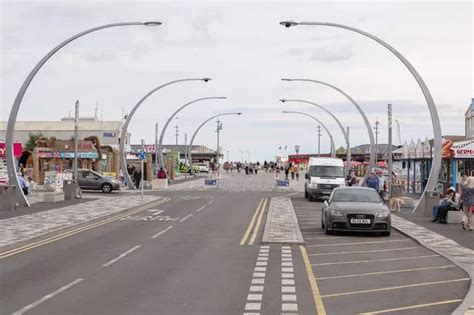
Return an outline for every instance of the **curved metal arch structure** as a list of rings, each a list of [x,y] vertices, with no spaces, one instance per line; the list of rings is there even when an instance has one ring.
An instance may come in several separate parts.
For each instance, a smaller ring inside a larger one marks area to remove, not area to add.
[[[316,80],[308,79],[291,79],[283,78],[282,81],[294,81],[311,82],[321,84],[331,88],[337,91],[346,97],[354,106],[358,111],[362,117],[364,121],[369,137],[370,149],[370,155],[369,166],[364,178],[363,183],[364,185],[371,170],[377,163],[376,158],[376,151],[377,153],[375,141],[372,129],[369,121],[365,113],[357,102],[350,96],[342,90],[335,86],[325,82]]]
[[[197,134],[202,127],[211,120],[221,116],[230,115],[240,115],[243,113],[239,112],[234,112],[236,113],[224,113],[213,116],[209,118],[203,122],[201,124],[195,131],[191,138],[189,146],[190,149],[188,155],[190,166],[191,171],[193,176],[195,177],[197,176],[195,173],[192,162],[192,154],[191,156],[192,147],[194,140]]]
[[[335,151],[335,145],[333,137],[329,130],[324,123],[323,124],[320,120],[313,116],[309,114],[303,112],[295,111],[282,111],[282,113],[289,113],[300,114],[311,118],[321,125],[327,133],[330,139],[331,153],[331,157],[333,158],[336,156]]]
[[[42,67],[55,53],[68,44],[76,39],[93,32],[108,28],[124,26],[157,26],[163,23],[154,21],[152,22],[124,22],[107,24],[88,29],[69,38],[64,41],[47,53],[36,65],[31,71],[23,83],[15,99],[9,115],[6,133],[6,152],[7,168],[10,184],[13,184],[17,187],[21,187],[16,173],[16,169],[14,161],[13,143],[13,139],[17,117],[22,100],[29,86],[33,79]],[[28,207],[31,205],[21,189],[17,189],[17,202]]]
[[[159,153],[160,157],[160,167],[164,168],[163,157],[163,153],[162,146],[164,135],[168,126],[171,121],[176,115],[179,112],[183,109],[192,104],[201,101],[214,99],[219,100],[227,99],[227,97],[206,97],[202,98],[196,99],[185,104],[178,108],[169,118],[163,127],[160,136],[158,148]]]
[[[404,56],[388,43],[377,37],[365,31],[349,26],[341,24],[325,22],[306,22],[284,21],[279,23],[287,27],[298,25],[325,26],[339,28],[351,31],[365,36],[382,45],[397,57],[405,66],[413,76],[420,88],[426,101],[430,114],[432,123],[434,138],[434,154],[431,168],[427,183],[421,197],[414,208],[413,212],[416,212],[424,203],[426,191],[430,191],[435,190],[441,169],[442,155],[442,132],[439,117],[434,100],[426,84],[418,72]]]
[[[347,176],[348,175],[351,167],[349,163],[350,160],[351,162],[351,151],[350,146],[349,135],[340,121],[332,112],[328,110],[323,106],[316,103],[304,100],[292,99],[282,99],[279,101],[284,102],[297,102],[309,104],[317,107],[321,109],[328,114],[335,120],[339,127],[342,133],[346,143],[346,159],[347,163],[346,165],[345,176]]]
[[[143,102],[149,97],[156,92],[162,88],[167,86],[181,82],[192,81],[202,81],[207,82],[211,80],[210,78],[189,78],[185,79],[180,79],[168,82],[157,87],[148,92],[145,96],[143,96],[137,104],[133,107],[131,111],[128,115],[122,127],[119,153],[120,159],[120,167],[121,169],[128,188],[134,191],[136,188],[133,182],[128,173],[126,165],[125,150],[125,141],[127,134],[129,124],[135,113]]]

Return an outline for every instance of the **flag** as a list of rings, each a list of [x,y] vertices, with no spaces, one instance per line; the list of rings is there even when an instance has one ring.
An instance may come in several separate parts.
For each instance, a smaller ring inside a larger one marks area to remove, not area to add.
[[[287,146],[286,144],[284,149],[287,150]]]

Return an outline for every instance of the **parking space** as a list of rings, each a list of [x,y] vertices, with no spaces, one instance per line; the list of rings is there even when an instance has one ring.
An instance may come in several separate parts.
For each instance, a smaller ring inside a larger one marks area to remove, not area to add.
[[[323,304],[328,314],[449,314],[461,303],[469,288],[470,280],[466,273],[441,256],[423,247],[413,240],[394,230],[389,238],[370,234],[342,233],[335,235],[326,235],[321,227],[321,202],[309,202],[299,195],[291,199],[306,243],[306,249]]]

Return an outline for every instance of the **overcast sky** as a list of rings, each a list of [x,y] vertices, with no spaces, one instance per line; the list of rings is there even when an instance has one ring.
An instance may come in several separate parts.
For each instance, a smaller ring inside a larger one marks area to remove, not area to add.
[[[300,26],[288,29],[279,25],[280,20],[318,21],[335,22],[363,29],[387,41],[403,54],[420,73],[433,95],[441,120],[443,134],[464,134],[464,114],[473,96],[473,6],[471,2],[400,2],[308,2],[286,1],[220,2],[58,1],[1,1],[1,59],[1,120],[7,120],[13,100],[23,81],[34,66],[49,50],[70,36],[92,27],[114,22],[159,20],[164,24],[158,27],[133,26],[108,29],[87,35],[68,45],[49,60],[33,81],[22,103],[18,120],[58,120],[74,110],[75,101],[80,100],[82,116],[94,116],[95,106],[99,105],[98,116],[106,120],[120,120],[123,110],[128,111],[150,90],[166,82],[177,79],[209,76],[213,81],[180,83],[160,90],[143,103],[131,122],[132,143],[139,143],[143,137],[148,144],[154,141],[154,125],[157,121],[161,126],[178,107],[194,99],[209,96],[227,96],[228,100],[212,100],[195,103],[178,114],[179,141],[184,144],[184,133],[188,133],[188,139],[200,123],[209,117],[224,112],[242,111],[245,115],[224,117],[221,144],[232,160],[241,159],[241,151],[249,151],[253,159],[272,159],[280,146],[288,146],[288,152],[294,152],[294,145],[301,145],[301,153],[315,153],[317,146],[316,123],[305,116],[282,114],[281,110],[303,111],[316,116],[331,130],[337,147],[344,144],[342,135],[334,121],[318,108],[302,104],[280,104],[279,98],[303,99],[321,104],[338,116],[343,124],[350,127],[352,145],[368,143],[368,134],[362,119],[354,107],[341,95],[327,87],[311,83],[280,81],[282,77],[317,79],[336,85],[352,96],[363,108],[372,124],[378,119],[380,123],[379,144],[387,141],[386,104],[392,103],[395,117],[400,121],[402,141],[433,136],[429,112],[420,89],[408,70],[385,48],[365,37],[348,31],[328,27]],[[202,129],[194,142],[216,148],[215,121]],[[171,126],[165,135],[165,143],[175,144],[174,130]],[[322,152],[328,151],[329,141],[324,131],[321,143]],[[394,131],[394,143],[398,145],[398,137]]]

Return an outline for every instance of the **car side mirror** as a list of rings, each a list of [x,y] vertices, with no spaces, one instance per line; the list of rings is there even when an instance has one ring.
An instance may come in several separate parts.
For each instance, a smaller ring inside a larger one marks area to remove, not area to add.
[[[305,179],[309,179],[309,174],[307,173],[305,173]]]

